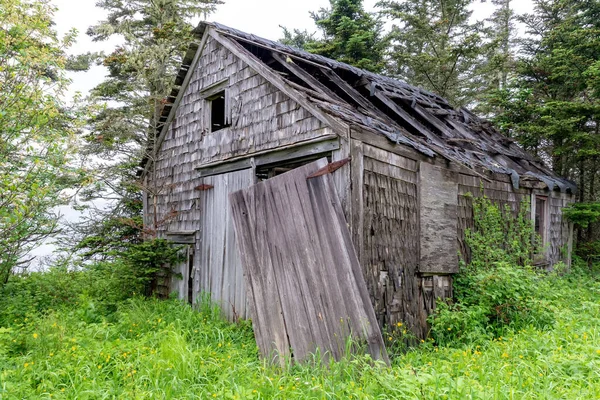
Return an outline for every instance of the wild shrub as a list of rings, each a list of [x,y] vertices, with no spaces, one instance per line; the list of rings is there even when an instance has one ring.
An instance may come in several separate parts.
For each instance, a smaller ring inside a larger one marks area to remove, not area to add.
[[[552,324],[554,319],[538,289],[540,281],[545,277],[532,266],[534,257],[539,251],[532,223],[529,217],[529,204],[524,202],[516,216],[509,207],[502,209],[485,197],[473,198],[474,228],[466,231],[465,240],[471,252],[471,259],[469,263],[461,262],[460,271],[455,277],[454,282],[455,297],[453,302],[440,304],[431,320],[432,326],[431,334],[437,343],[458,345],[472,343],[479,343],[494,337],[505,335],[508,330],[518,330],[530,325],[540,330]]]
[[[162,239],[155,239],[131,246],[117,255],[110,261],[97,261],[75,267],[66,262],[60,262],[45,272],[35,272],[13,277],[7,284],[0,288],[0,327],[9,325],[15,319],[20,320],[36,314],[43,314],[61,309],[75,309],[81,319],[87,322],[97,322],[112,315],[118,309],[118,304],[138,294],[152,295],[152,285],[157,273],[163,266],[179,261],[178,247]]]
[[[71,271],[63,266],[56,266],[45,272],[35,272],[19,276],[13,276],[0,290],[0,326],[7,326],[17,319],[21,320],[35,314],[44,314],[51,310],[56,310],[73,306],[77,303],[79,297],[87,287],[89,282],[85,274],[80,271]]]

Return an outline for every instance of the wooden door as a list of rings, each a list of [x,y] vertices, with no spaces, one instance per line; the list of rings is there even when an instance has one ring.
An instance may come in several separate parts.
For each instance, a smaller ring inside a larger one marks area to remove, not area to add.
[[[226,317],[231,321],[248,318],[246,307],[246,293],[242,266],[236,247],[234,230],[229,203],[229,194],[252,185],[255,181],[252,169],[242,170],[203,178],[203,184],[214,187],[208,190],[201,191],[199,206],[200,210],[199,237],[195,260],[193,299],[194,303],[198,302],[203,294],[210,294],[211,300],[220,307]]]
[[[310,175],[328,165],[324,158],[230,195],[241,258],[247,279],[248,295],[256,339],[263,357],[283,363],[290,356],[296,361],[303,361],[319,349],[325,358],[339,359],[344,356],[348,337],[365,343],[368,352],[376,359],[387,360],[387,354],[343,212],[330,174],[307,179]]]

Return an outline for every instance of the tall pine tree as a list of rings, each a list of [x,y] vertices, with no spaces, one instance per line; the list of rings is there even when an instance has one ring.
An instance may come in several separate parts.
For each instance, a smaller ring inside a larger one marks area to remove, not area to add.
[[[486,47],[482,45],[483,39],[482,35],[483,23],[471,21],[470,0],[414,0],[396,1],[386,0],[378,3],[383,15],[389,18],[393,25],[388,37],[391,43],[389,72],[412,84],[431,91],[447,99],[453,106],[464,106],[473,103],[481,86],[481,71]]]
[[[365,11],[362,0],[330,0],[330,8],[323,8],[316,12],[312,12],[311,16],[317,27],[321,37],[316,40],[316,35],[304,31],[294,30],[293,34],[284,27],[284,37],[280,42],[300,47],[310,52],[353,65],[360,68],[375,72],[381,72],[384,67],[384,52],[387,44],[382,40],[382,22],[373,14]]]
[[[497,105],[507,110],[496,118],[500,126],[520,141],[525,148],[548,160],[558,174],[578,181],[579,201],[594,202],[599,200],[597,185],[600,175],[598,159],[600,155],[600,51],[600,3],[595,0],[582,1],[576,0],[535,0],[535,13],[521,18],[527,28],[528,38],[522,41],[523,58],[519,61],[516,80],[497,100]],[[598,230],[592,223],[586,230],[580,229],[578,236],[580,243],[586,240],[597,240]]]
[[[90,131],[87,137],[87,153],[101,157],[101,161],[96,161],[97,183],[84,193],[87,200],[98,198],[111,199],[110,205],[101,210],[96,210],[91,220],[78,225],[80,234],[84,239],[79,246],[86,250],[88,255],[105,254],[106,248],[140,242],[141,233],[141,190],[154,193],[161,188],[141,187],[136,180],[136,171],[142,157],[154,158],[153,148],[160,125],[160,117],[176,73],[182,61],[182,57],[193,39],[192,20],[213,11],[221,0],[101,0],[96,5],[108,12],[108,18],[89,28],[88,33],[96,42],[115,37],[122,38],[122,44],[112,53],[101,57],[100,61],[109,71],[107,79],[91,91],[91,101],[98,106],[99,110],[90,123]]]
[[[516,61],[516,55],[518,51],[517,29],[516,27],[517,17],[512,7],[512,0],[491,0],[495,9],[491,16],[486,20],[485,39],[485,59],[482,65],[480,81],[482,85],[476,97],[475,108],[476,112],[485,117],[492,118],[505,111],[498,107],[497,99],[505,96],[515,77]]]

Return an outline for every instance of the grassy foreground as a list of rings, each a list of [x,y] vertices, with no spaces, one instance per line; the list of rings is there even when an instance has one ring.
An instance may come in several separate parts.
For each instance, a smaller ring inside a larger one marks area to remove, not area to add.
[[[4,313],[4,322],[0,324],[0,399],[276,399],[372,399],[435,399],[440,398],[513,399],[600,399],[600,283],[585,275],[549,279],[545,293],[556,315],[556,324],[543,332],[530,328],[485,343],[481,346],[460,348],[435,347],[431,342],[393,359],[392,369],[373,364],[361,357],[325,366],[298,366],[282,369],[267,367],[260,360],[249,324],[231,325],[220,320],[215,310],[205,309],[199,312],[175,301],[161,301],[136,298],[119,304],[117,311],[106,316],[99,314],[93,301],[82,298],[68,306],[42,313]]]

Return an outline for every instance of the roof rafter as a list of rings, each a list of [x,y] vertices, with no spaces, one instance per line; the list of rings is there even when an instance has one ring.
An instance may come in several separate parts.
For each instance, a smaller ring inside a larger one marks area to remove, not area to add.
[[[343,135],[348,129],[348,125],[345,124],[322,111],[307,99],[307,97],[289,85],[283,78],[268,67],[258,58],[238,43],[222,35],[214,29],[209,29],[208,34],[243,61],[264,78],[308,111],[315,117],[325,124],[334,129],[339,135]]]

